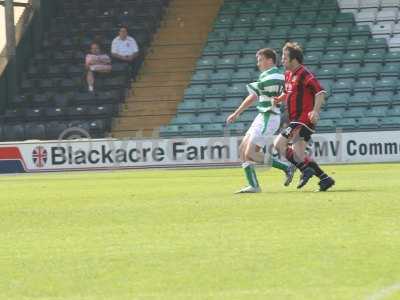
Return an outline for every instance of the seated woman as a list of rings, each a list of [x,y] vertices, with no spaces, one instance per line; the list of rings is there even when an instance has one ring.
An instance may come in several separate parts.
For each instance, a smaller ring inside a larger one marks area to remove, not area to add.
[[[86,78],[88,86],[89,91],[92,92],[94,91],[94,84],[95,78],[94,73],[107,73],[111,72],[112,67],[111,66],[111,61],[110,57],[106,54],[102,54],[100,46],[98,43],[92,43],[90,47],[90,53],[86,55],[85,62],[85,67],[87,71]]]

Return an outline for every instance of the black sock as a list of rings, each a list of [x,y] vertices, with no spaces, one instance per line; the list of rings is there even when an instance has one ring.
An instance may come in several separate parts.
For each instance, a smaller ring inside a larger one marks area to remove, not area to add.
[[[321,180],[326,178],[327,177],[328,177],[319,166],[315,161],[310,161],[308,164],[308,166],[312,168],[314,171],[316,176],[320,179],[321,179]]]
[[[287,160],[297,167],[300,171],[303,171],[308,165],[308,163],[302,162],[297,162],[294,157],[294,153],[293,153],[292,149],[288,149],[286,153],[286,156]]]

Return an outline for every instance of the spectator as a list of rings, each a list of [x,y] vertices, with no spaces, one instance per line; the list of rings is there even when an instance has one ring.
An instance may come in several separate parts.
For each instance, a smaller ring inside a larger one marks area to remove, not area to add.
[[[106,54],[101,54],[101,49],[99,43],[93,42],[90,47],[90,53],[86,55],[85,62],[85,67],[87,71],[86,78],[88,86],[89,91],[93,93],[94,89],[95,73],[107,73],[111,72],[112,67],[111,66],[111,61],[110,57]]]
[[[118,61],[128,63],[132,63],[139,54],[139,49],[136,40],[132,37],[128,35],[128,29],[126,26],[122,26],[119,31],[119,35],[112,41],[111,53],[112,57]]]

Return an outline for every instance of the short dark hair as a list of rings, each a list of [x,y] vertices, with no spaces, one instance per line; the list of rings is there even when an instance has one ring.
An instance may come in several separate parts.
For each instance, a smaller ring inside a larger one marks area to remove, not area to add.
[[[123,25],[121,27],[120,25],[120,30],[123,29],[124,29],[128,32],[129,32],[128,27],[129,26]]]
[[[274,49],[268,48],[263,48],[259,50],[258,50],[256,54],[256,56],[262,55],[263,56],[266,58],[272,59],[274,64],[276,64],[277,60],[277,54]]]
[[[297,59],[296,60],[301,64],[303,63],[303,50],[299,44],[295,42],[288,42],[284,45],[283,50],[283,51],[287,51],[289,60]]]

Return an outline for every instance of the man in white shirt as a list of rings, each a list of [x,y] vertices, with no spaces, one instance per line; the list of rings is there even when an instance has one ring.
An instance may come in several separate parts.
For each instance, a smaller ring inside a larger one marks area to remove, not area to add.
[[[139,49],[137,43],[134,38],[128,35],[128,31],[127,27],[123,26],[119,30],[119,35],[112,41],[111,52],[112,57],[120,61],[130,63],[134,61],[139,54]]]

